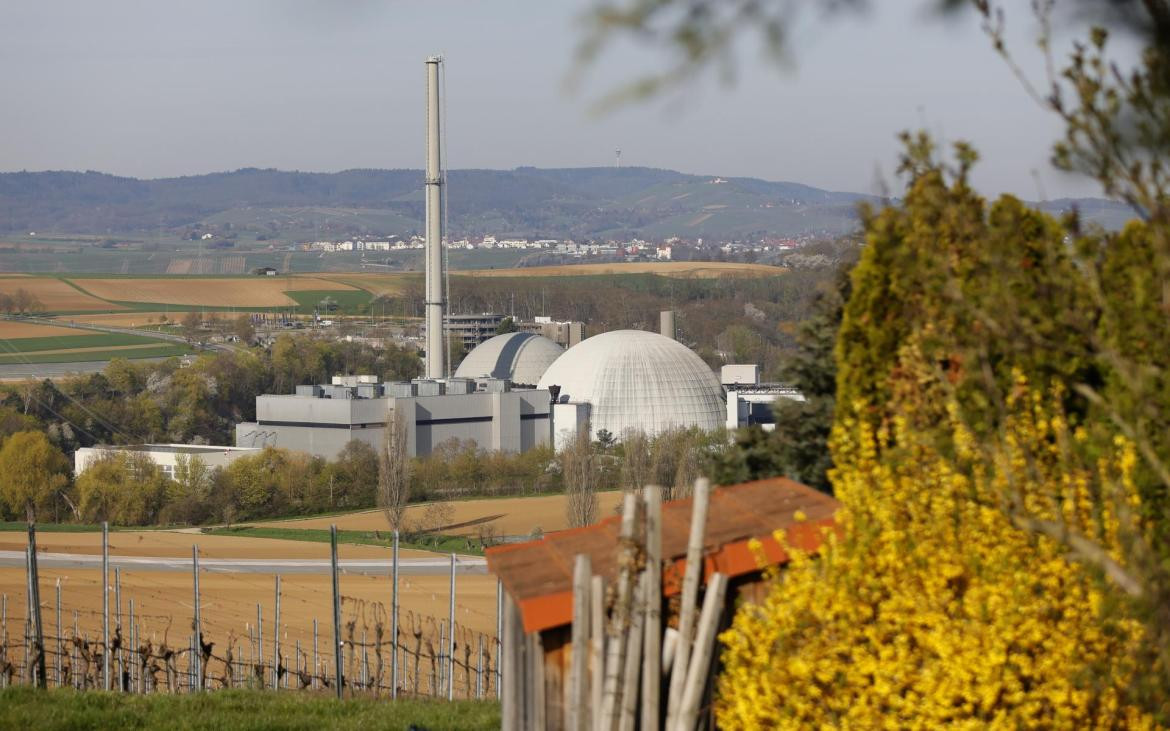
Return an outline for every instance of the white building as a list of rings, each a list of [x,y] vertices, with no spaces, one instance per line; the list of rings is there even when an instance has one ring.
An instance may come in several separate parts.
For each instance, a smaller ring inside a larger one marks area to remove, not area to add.
[[[82,448],[77,450],[74,456],[75,477],[81,474],[104,455],[113,452],[135,452],[145,454],[155,463],[168,478],[174,479],[175,469],[180,457],[197,458],[210,468],[225,467],[238,458],[259,452],[260,449],[215,445],[157,444],[145,444],[126,446],[102,446]]]
[[[780,397],[796,401],[806,401],[805,396],[796,388],[782,384],[760,382],[760,366],[753,364],[730,364],[722,367],[720,380],[726,391],[726,426],[728,430],[749,426],[759,426],[766,431],[775,430],[775,418],[772,407]]]
[[[550,390],[556,402],[554,411],[555,441],[564,444],[587,418],[592,439],[603,429],[619,439],[628,431],[641,431],[651,437],[673,428],[697,427],[706,430],[717,430],[724,422],[725,407],[723,390],[717,377],[697,355],[683,344],[661,334],[636,330],[618,330],[590,337],[565,352],[545,371],[537,388]]]

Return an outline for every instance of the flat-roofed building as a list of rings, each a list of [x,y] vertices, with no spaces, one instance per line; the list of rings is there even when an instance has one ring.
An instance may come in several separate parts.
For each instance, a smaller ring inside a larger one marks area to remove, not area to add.
[[[216,445],[163,444],[143,444],[123,446],[100,446],[81,448],[74,453],[74,465],[75,475],[79,475],[94,463],[105,455],[114,452],[131,452],[145,454],[157,465],[166,476],[173,479],[178,461],[180,457],[197,458],[210,468],[225,467],[234,460],[261,451],[256,448]]]
[[[335,458],[349,441],[356,439],[381,450],[387,421],[400,414],[407,432],[408,456],[427,456],[437,446],[452,439],[474,441],[482,450],[521,452],[552,442],[550,391],[546,389],[513,390],[507,381],[492,378],[373,383],[368,378],[358,377],[335,384],[298,386],[296,395],[259,395],[256,400],[256,421],[236,424],[236,445],[243,447],[273,446],[303,452],[329,459]]]

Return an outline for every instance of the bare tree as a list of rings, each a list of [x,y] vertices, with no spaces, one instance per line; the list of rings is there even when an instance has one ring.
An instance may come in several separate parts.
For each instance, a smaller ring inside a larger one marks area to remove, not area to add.
[[[645,432],[639,429],[629,429],[622,434],[621,443],[623,459],[621,469],[621,487],[626,490],[638,490],[651,482],[651,441]]]
[[[581,429],[573,442],[565,447],[560,456],[561,465],[567,499],[566,508],[566,516],[570,527],[580,527],[597,521],[598,503],[596,496],[597,480],[597,462],[587,429]]]
[[[387,420],[382,448],[379,452],[379,467],[377,499],[391,528],[395,530],[403,530],[403,519],[407,502],[409,498],[411,464],[407,445],[408,432],[404,415],[396,408]]]

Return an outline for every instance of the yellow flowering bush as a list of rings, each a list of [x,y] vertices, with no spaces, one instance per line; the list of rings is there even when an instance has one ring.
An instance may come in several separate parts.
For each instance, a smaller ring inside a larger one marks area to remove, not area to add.
[[[1085,437],[1061,417],[1059,393],[1036,395],[1021,380],[1014,391],[995,449],[978,444],[950,410],[954,454],[945,454],[909,429],[906,417],[895,417],[886,431],[854,417],[840,418],[834,431],[835,489],[841,504],[838,533],[829,533],[817,558],[799,554],[781,573],[772,572],[770,591],[762,605],[744,604],[722,637],[724,669],[717,686],[716,715],[721,729],[791,728],[918,729],[959,728],[1153,728],[1153,722],[1125,700],[1124,690],[1136,671],[1133,649],[1142,640],[1142,624],[1109,609],[1112,594],[1091,568],[1069,560],[1067,548],[1058,541],[1020,528],[1013,515],[1055,521],[1103,547],[1120,561],[1122,536],[1138,500],[1132,477],[1136,459],[1132,445],[1118,438],[1110,451],[1086,456]]]

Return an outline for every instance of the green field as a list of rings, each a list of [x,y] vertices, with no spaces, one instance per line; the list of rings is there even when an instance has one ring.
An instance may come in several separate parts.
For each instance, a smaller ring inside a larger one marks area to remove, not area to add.
[[[28,338],[18,338],[0,339],[0,353],[33,353],[38,351],[94,347],[111,347],[131,345],[144,345],[159,344],[158,340],[148,337],[118,333],[90,332],[84,335],[66,336],[51,336]]]
[[[237,690],[178,695],[161,694],[141,695],[63,690],[41,691],[22,686],[0,690],[0,729],[36,729],[40,731],[86,729],[178,729],[191,730],[302,729],[314,731],[321,729],[426,729],[430,731],[498,729],[501,721],[498,703],[491,701],[455,701],[388,700],[363,698],[339,701],[324,692],[266,692]]]
[[[106,361],[116,358],[136,359],[145,358],[157,358],[179,356],[193,352],[192,348],[179,344],[167,344],[138,349],[128,350],[105,350],[83,351],[71,353],[58,353],[40,354],[34,352],[0,355],[0,365],[35,363],[60,363]]]
[[[323,317],[329,314],[356,314],[364,312],[374,297],[366,290],[314,290],[286,291],[286,295],[298,303],[298,312],[305,314],[312,314],[319,303],[327,297],[331,298],[337,304],[337,308],[330,313],[320,312]]]

